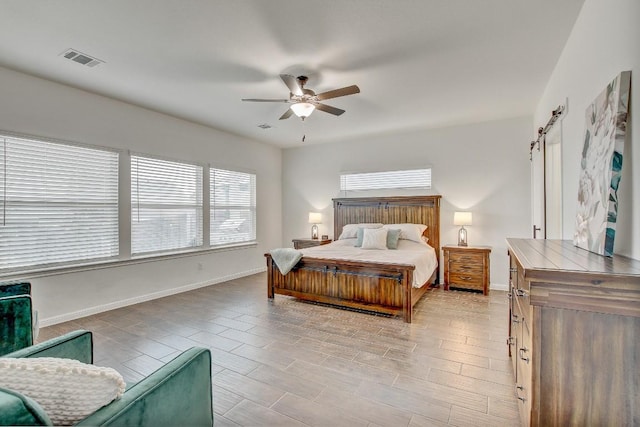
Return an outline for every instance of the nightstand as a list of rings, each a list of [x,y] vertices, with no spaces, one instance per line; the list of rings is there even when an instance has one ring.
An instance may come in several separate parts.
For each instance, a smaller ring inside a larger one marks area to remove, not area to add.
[[[324,245],[332,242],[332,239],[313,239],[302,238],[298,239],[293,239],[294,249],[302,249],[311,247],[316,246]]]
[[[489,291],[490,265],[489,255],[492,248],[485,246],[468,246],[446,245],[443,246],[444,260],[444,289],[448,291],[449,287],[477,291],[482,291],[484,295],[488,295]]]

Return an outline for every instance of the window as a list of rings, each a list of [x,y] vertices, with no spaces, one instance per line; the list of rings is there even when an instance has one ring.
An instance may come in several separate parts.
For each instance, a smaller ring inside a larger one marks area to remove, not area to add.
[[[368,190],[391,189],[431,189],[431,168],[407,170],[365,173],[340,174],[340,183],[341,191],[357,191]]]
[[[202,222],[203,224],[203,191],[202,187],[203,171],[201,166],[157,159],[143,156],[131,155],[131,197],[132,209],[131,244],[132,254],[136,254],[192,248],[202,246],[203,242]]]
[[[210,233],[211,245],[252,241],[256,239],[256,175],[252,174],[211,168],[210,173],[210,200],[211,208]]]
[[[55,142],[0,135],[0,259],[0,270],[18,269],[51,264],[68,264],[88,260],[117,256],[119,251],[118,236],[118,153],[111,151]]]

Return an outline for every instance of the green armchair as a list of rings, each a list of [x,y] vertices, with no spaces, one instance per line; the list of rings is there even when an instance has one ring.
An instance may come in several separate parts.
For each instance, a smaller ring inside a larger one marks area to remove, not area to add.
[[[31,291],[31,285],[27,282],[20,283],[0,283],[0,356],[32,345],[37,331],[37,313],[32,310]]]
[[[99,426],[103,425],[122,426],[213,426],[211,370],[211,355],[208,349],[195,347],[185,351],[159,369],[137,383],[128,387],[122,397],[101,408],[75,425]],[[84,363],[93,363],[93,344],[91,331],[79,330],[8,354],[2,357],[53,357],[74,359]],[[13,391],[0,388],[0,425],[51,425],[49,418],[39,405],[31,399]]]

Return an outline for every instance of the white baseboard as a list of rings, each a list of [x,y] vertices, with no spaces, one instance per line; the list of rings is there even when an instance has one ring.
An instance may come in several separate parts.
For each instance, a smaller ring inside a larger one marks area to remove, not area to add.
[[[508,285],[506,284],[497,284],[491,283],[490,285],[490,289],[493,290],[508,291],[509,289]]]
[[[259,268],[213,279],[204,282],[200,282],[156,292],[106,304],[100,305],[77,311],[40,320],[39,323],[40,328],[57,324],[100,313],[131,305],[140,303],[201,288],[248,276],[266,271],[266,267]]]

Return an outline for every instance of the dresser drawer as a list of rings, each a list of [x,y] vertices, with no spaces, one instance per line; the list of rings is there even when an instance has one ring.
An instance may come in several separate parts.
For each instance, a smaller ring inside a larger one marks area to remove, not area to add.
[[[532,355],[531,336],[528,324],[523,319],[520,325],[521,329],[521,333],[517,343],[517,349],[515,355],[517,367],[516,392],[522,424],[522,425],[530,426],[530,420],[532,400],[532,363],[531,359]]]

